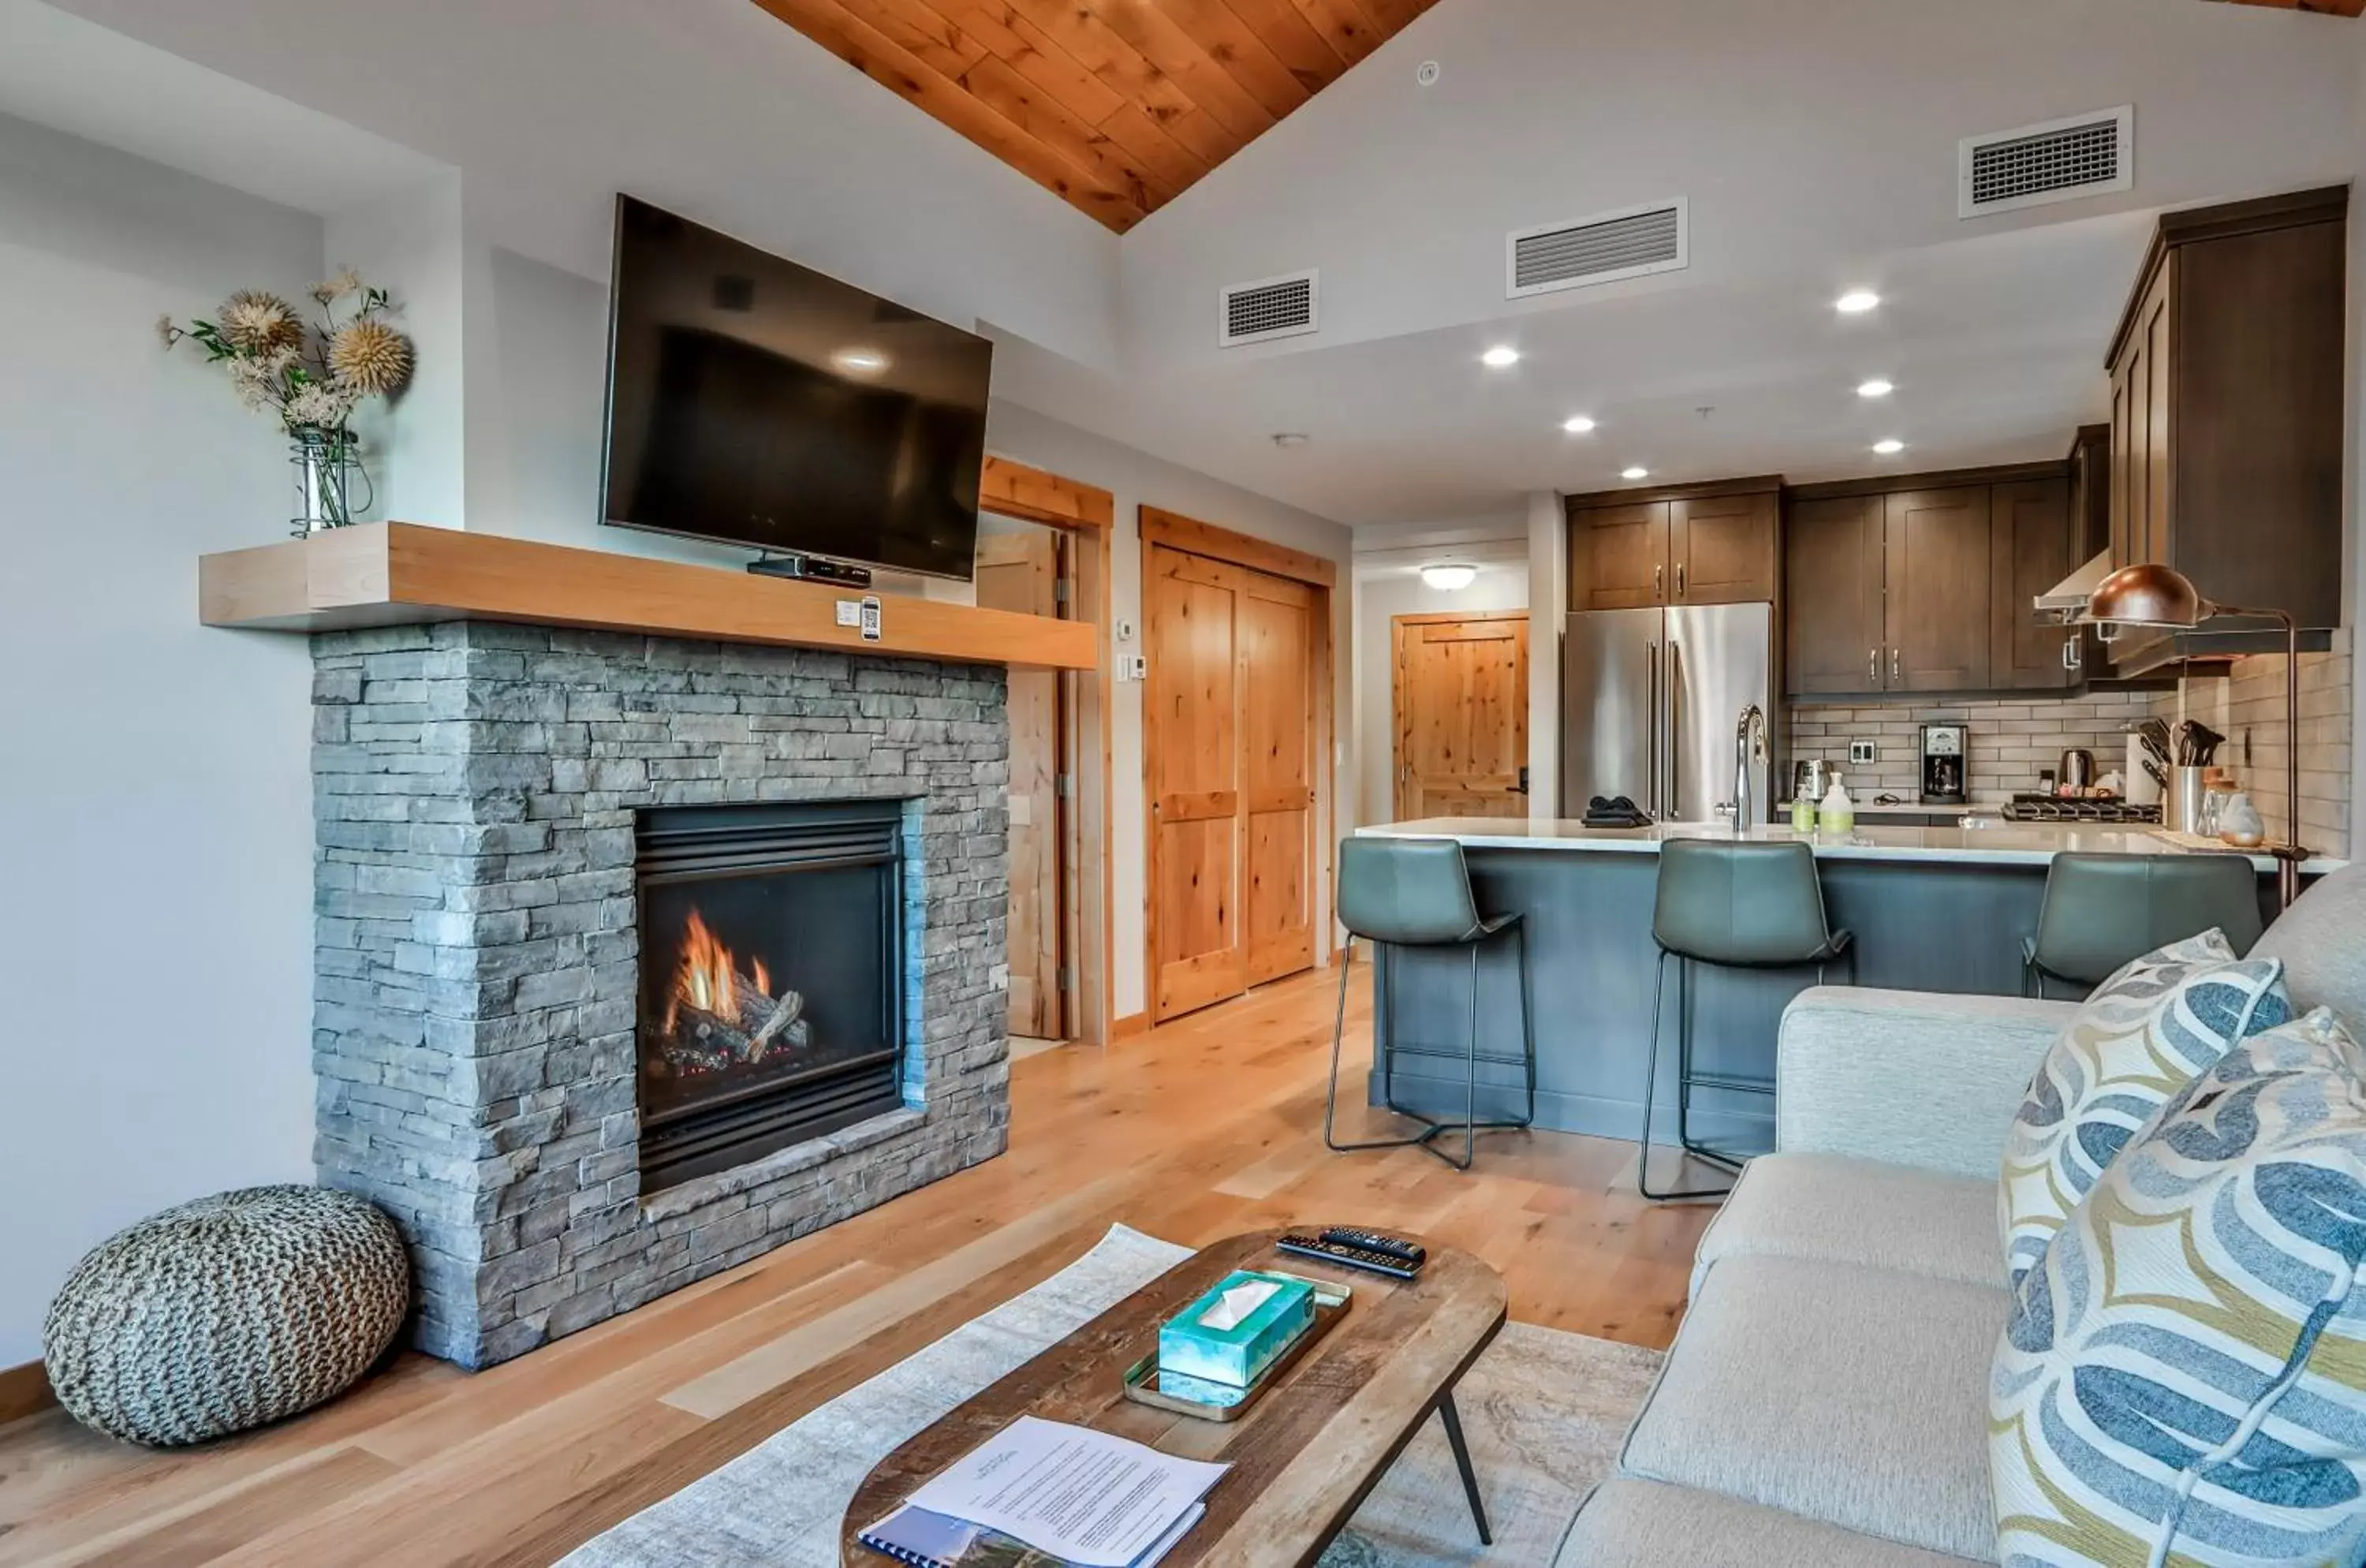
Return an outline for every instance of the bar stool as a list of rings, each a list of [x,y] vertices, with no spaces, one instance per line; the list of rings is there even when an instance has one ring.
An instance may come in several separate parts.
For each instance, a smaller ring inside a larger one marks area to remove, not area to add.
[[[2218,928],[2238,954],[2248,953],[2262,933],[2257,870],[2247,856],[2232,853],[2136,856],[2062,852],[2051,858],[2037,931],[2022,942],[2024,993],[2043,998],[2049,979],[2078,986],[2082,996],[2132,960],[2174,942]]]
[[[1528,998],[1528,966],[1523,925],[1517,912],[1482,918],[1476,908],[1461,844],[1449,839],[1358,838],[1341,841],[1335,914],[1350,934],[1342,970],[1324,1121],[1324,1144],[1335,1153],[1416,1145],[1461,1171],[1471,1168],[1476,1130],[1527,1129],[1534,1121],[1536,1088],[1535,1051]],[[1396,1103],[1392,1072],[1386,1105],[1391,1111],[1422,1123],[1424,1130],[1411,1136],[1351,1143],[1339,1143],[1334,1130],[1341,1043],[1356,938],[1393,946],[1467,948],[1470,966],[1469,1031],[1462,1052],[1390,1044],[1388,1055],[1431,1055],[1466,1063],[1466,1107],[1461,1122],[1442,1122]],[[1518,945],[1522,1055],[1483,1055],[1478,1049],[1478,959],[1482,946],[1507,932]],[[1523,1067],[1526,1112],[1516,1120],[1479,1121],[1476,1116],[1477,1066],[1482,1062]],[[1432,1145],[1440,1134],[1462,1131],[1465,1147],[1459,1159]]]
[[[1652,1191],[1648,1181],[1654,1083],[1660,1045],[1660,1022],[1667,960],[1677,959],[1679,982],[1678,1142],[1684,1153],[1739,1172],[1743,1158],[1694,1140],[1689,1132],[1689,1100],[1696,1087],[1773,1096],[1773,1081],[1695,1073],[1692,1063],[1690,965],[1696,964],[1755,970],[1816,966],[1818,984],[1823,983],[1828,964],[1851,954],[1851,932],[1830,930],[1812,849],[1806,843],[1674,839],[1662,844],[1652,932],[1659,950],[1637,1182],[1643,1197],[1651,1201],[1724,1196],[1731,1188]]]

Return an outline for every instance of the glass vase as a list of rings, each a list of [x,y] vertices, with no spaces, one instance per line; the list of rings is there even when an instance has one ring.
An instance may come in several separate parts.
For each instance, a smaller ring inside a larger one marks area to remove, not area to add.
[[[291,534],[299,539],[327,529],[349,525],[367,513],[374,502],[374,489],[360,460],[358,441],[349,429],[300,425],[290,430],[299,514],[290,520]]]

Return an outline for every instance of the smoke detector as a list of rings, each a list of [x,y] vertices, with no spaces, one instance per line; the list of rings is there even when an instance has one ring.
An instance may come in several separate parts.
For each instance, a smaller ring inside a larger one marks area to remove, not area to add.
[[[1415,81],[1418,85],[1425,87],[1436,85],[1442,73],[1442,68],[1437,61],[1423,61],[1415,70]]]

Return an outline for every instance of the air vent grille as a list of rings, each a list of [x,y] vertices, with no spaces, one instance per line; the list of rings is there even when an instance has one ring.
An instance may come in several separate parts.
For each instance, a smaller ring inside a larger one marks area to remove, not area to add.
[[[2133,109],[2125,107],[2014,130],[1964,140],[1959,155],[1959,215],[1965,218],[2131,188],[2133,182]]]
[[[1515,298],[1679,269],[1688,265],[1688,205],[1680,198],[1515,231],[1507,237],[1507,297]]]
[[[1318,274],[1311,271],[1229,287],[1221,291],[1220,345],[1229,346],[1311,333],[1317,331]]]

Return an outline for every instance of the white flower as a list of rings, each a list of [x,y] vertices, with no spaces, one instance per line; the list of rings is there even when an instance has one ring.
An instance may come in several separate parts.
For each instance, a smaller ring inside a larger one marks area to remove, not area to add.
[[[302,387],[287,399],[283,409],[283,420],[291,427],[312,425],[329,428],[341,427],[351,415],[356,400],[352,391],[332,385],[315,382]]]

